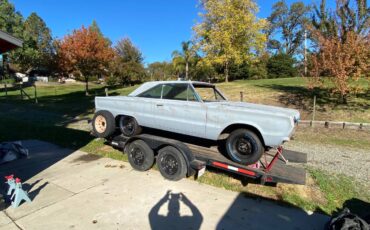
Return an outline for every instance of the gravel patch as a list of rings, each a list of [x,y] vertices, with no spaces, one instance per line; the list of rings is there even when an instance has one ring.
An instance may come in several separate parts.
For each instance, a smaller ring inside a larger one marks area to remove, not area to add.
[[[308,154],[308,161],[307,165],[319,169],[325,170],[332,173],[337,174],[342,174],[353,177],[362,183],[366,184],[370,187],[370,151],[365,149],[360,149],[344,147],[343,146],[339,147],[333,145],[321,144],[317,144],[297,142],[292,141],[286,144],[285,147],[290,150],[296,151],[303,152]]]

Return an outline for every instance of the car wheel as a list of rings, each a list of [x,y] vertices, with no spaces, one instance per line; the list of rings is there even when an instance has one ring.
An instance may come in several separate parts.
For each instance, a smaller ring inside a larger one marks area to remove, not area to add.
[[[119,125],[120,129],[123,135],[127,137],[131,137],[140,134],[142,130],[141,128],[138,124],[135,118],[127,116],[123,116],[120,118]]]
[[[95,114],[92,121],[93,133],[96,137],[103,138],[109,137],[111,135],[115,132],[115,120],[113,116],[110,112],[102,110],[95,113]]]
[[[238,163],[249,165],[257,162],[261,158],[264,151],[263,145],[259,137],[253,132],[247,129],[237,129],[231,133],[227,139],[226,144],[226,151],[230,158],[234,161]]]
[[[130,164],[135,170],[142,171],[146,171],[150,169],[153,166],[154,162],[154,153],[152,149],[142,140],[137,140],[131,143],[130,143],[127,149],[128,159]]]
[[[187,167],[185,159],[179,150],[171,146],[167,146],[159,150],[159,153],[157,157],[157,165],[162,176],[168,180],[177,181],[185,177],[187,172]]]

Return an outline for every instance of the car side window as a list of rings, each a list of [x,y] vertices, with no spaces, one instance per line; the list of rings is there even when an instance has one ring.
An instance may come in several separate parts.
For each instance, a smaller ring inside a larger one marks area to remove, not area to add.
[[[162,84],[160,84],[138,95],[138,97],[153,98],[159,99],[161,98],[162,88]]]
[[[187,101],[187,94],[188,84],[166,84],[163,86],[162,99],[179,100]]]
[[[198,101],[198,100],[195,93],[194,89],[189,85],[187,91],[188,101]]]

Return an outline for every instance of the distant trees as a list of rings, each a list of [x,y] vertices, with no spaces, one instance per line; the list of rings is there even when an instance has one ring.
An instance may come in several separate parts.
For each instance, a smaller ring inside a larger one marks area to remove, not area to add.
[[[149,64],[147,68],[147,74],[149,78],[152,81],[157,80],[167,80],[174,79],[175,77],[175,72],[172,63],[166,62],[154,62],[150,64]]]
[[[2,30],[16,37],[21,38],[22,38],[23,34],[23,18],[21,14],[17,11],[15,9],[14,5],[7,0],[1,0],[0,3],[0,30]]]
[[[204,55],[204,61],[214,64],[223,66],[224,72],[224,79],[228,83],[230,66],[234,64],[240,64],[244,62],[252,62],[264,48],[266,40],[266,36],[262,31],[267,25],[265,20],[256,18],[256,14],[258,10],[257,4],[252,0],[202,0],[203,13],[201,15],[202,20],[199,24],[195,25],[194,30],[196,34],[196,42],[201,51]]]
[[[53,45],[53,41],[50,29],[46,25],[44,21],[35,13],[31,13],[24,23],[23,38],[23,48],[15,51],[13,56],[16,63],[19,64],[20,70],[23,72],[28,72],[32,70],[41,70],[47,72],[52,72],[50,64],[52,60],[53,56],[55,52],[55,48]]]
[[[89,77],[100,74],[107,71],[109,62],[113,59],[114,53],[108,42],[95,30],[91,27],[86,28],[82,27],[81,29],[73,31],[73,33],[64,37],[58,44],[58,55],[61,67],[66,72],[77,72],[84,80],[86,84],[86,95],[89,95],[88,90],[88,83]]]
[[[270,36],[268,47],[276,50],[280,53],[284,53],[291,56],[295,55],[300,54],[302,43],[304,39],[305,28],[309,20],[308,14],[310,11],[310,7],[299,1],[295,2],[288,6],[284,0],[276,2],[273,6],[271,15],[267,18],[270,24],[270,27],[268,31]],[[278,40],[273,38],[272,36],[278,32],[282,37]]]
[[[273,6],[271,14],[266,20],[257,18],[258,6],[254,0],[201,0],[201,21],[192,28],[196,36],[190,41],[181,42],[181,50],[173,51],[171,62],[155,62],[144,65],[144,58],[142,53],[129,38],[120,39],[113,48],[112,43],[103,33],[94,19],[90,27],[77,30],[60,40],[54,40],[50,30],[42,19],[34,12],[25,20],[9,0],[0,0],[0,29],[24,40],[23,48],[13,51],[5,56],[4,60],[10,60],[12,69],[19,71],[29,71],[35,69],[41,69],[66,75],[73,74],[82,78],[86,83],[86,93],[88,93],[88,80],[95,76],[105,77],[111,85],[124,85],[144,81],[148,79],[155,80],[175,79],[183,76],[187,79],[207,81],[226,81],[240,79],[253,79],[297,76],[302,60],[302,46],[306,30],[309,47],[307,51],[309,72],[312,86],[318,86],[324,79],[333,82],[334,91],[340,93],[344,100],[348,94],[356,91],[351,83],[361,78],[368,78],[370,70],[369,64],[370,56],[369,50],[370,10],[365,0],[336,0],[336,9],[329,9],[326,5],[326,0],[322,0],[319,4],[311,7],[299,1],[288,4],[283,0],[276,2]]]
[[[9,54],[10,59],[13,68],[23,72],[35,69],[42,69],[45,71],[51,71],[50,63],[54,53],[53,41],[50,29],[47,26],[43,20],[35,13],[31,13],[29,17],[25,21],[20,13],[16,11],[14,5],[7,0],[2,0],[0,3],[0,29],[24,41],[22,49],[17,49]]]
[[[183,71],[185,74],[185,79],[188,80],[189,78],[189,67],[191,64],[196,65],[197,57],[196,51],[193,46],[191,41],[181,42],[182,51],[177,51],[177,50],[172,53],[172,60],[174,67],[180,76]]]
[[[111,74],[109,78],[110,84],[114,84],[123,85],[129,83],[133,81],[139,82],[143,80],[146,74],[145,69],[143,65],[143,61],[144,59],[142,54],[140,50],[133,44],[129,38],[125,38],[120,40],[114,48],[115,54],[114,60],[111,63],[110,68]]]
[[[352,5],[350,0],[338,0],[335,13],[329,15],[324,11],[325,1],[323,0],[321,3],[320,11],[316,10],[319,20],[313,18],[313,28],[311,28],[312,38],[316,45],[316,51],[310,56],[311,62],[310,69],[313,86],[318,86],[326,78],[334,84],[334,92],[339,92],[343,101],[345,104],[347,95],[358,90],[358,87],[352,87],[351,83],[356,81],[362,77],[369,79],[370,75],[370,11],[366,4],[366,1],[357,0]]]
[[[274,55],[267,61],[267,65],[266,65],[269,78],[294,77],[298,75],[297,70],[294,66],[295,62],[295,60],[291,55],[284,53],[279,53],[275,55]]]

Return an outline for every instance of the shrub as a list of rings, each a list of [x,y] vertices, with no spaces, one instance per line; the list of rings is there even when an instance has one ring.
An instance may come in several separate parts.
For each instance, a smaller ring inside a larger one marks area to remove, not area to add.
[[[297,76],[298,72],[294,65],[295,63],[295,59],[291,56],[287,54],[281,53],[273,56],[268,60],[267,65],[267,69],[268,77],[271,78],[276,78],[293,77]]]

